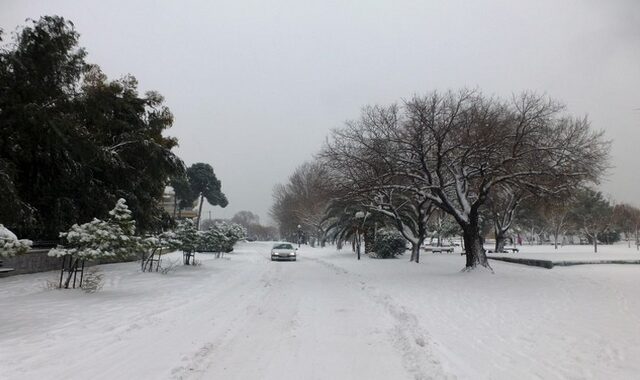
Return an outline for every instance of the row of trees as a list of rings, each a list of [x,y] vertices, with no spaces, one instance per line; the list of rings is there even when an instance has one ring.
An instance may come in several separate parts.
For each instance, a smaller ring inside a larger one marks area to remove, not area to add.
[[[237,223],[218,222],[210,226],[204,230],[198,230],[194,222],[190,218],[179,223],[175,231],[169,232],[160,236],[160,245],[164,241],[165,245],[173,249],[182,250],[185,265],[191,265],[193,256],[197,252],[204,252],[227,253],[233,251],[234,244],[242,239],[246,238],[246,229]]]
[[[231,222],[242,226],[246,229],[248,238],[252,240],[259,240],[264,241],[277,240],[279,235],[276,227],[261,224],[259,216],[249,211],[244,210],[238,212],[231,218]]]
[[[541,203],[527,202],[514,212],[511,231],[512,235],[516,233],[528,236],[530,240],[536,239],[540,242],[547,240],[555,245],[555,249],[566,238],[571,239],[575,236],[594,245],[594,250],[597,251],[599,242],[614,243],[623,235],[630,248],[633,240],[638,245],[638,231],[640,227],[640,209],[627,203],[613,204],[600,192],[586,188],[578,189],[569,196],[563,199],[556,199],[551,203]]]
[[[136,78],[128,75],[116,80],[109,80],[98,66],[86,61],[87,53],[78,43],[79,35],[71,22],[57,16],[45,16],[36,21],[31,21],[12,35],[12,40],[0,47],[0,221],[20,236],[27,236],[35,240],[57,240],[59,231],[67,230],[73,224],[107,216],[110,206],[121,198],[126,199],[141,234],[158,231],[172,224],[172,217],[159,204],[170,178],[182,203],[191,205],[199,199],[198,222],[204,201],[224,207],[228,202],[221,190],[221,184],[208,164],[199,163],[187,168],[171,150],[178,144],[177,139],[164,135],[173,122],[173,116],[159,93],[152,90],[140,95]],[[6,36],[0,31],[0,42]]]
[[[395,227],[412,246],[411,261],[419,261],[420,247],[435,223],[442,232],[451,228],[446,220],[452,220],[463,239],[467,271],[479,266],[489,267],[483,246],[484,226],[491,221],[496,225],[496,235],[504,236],[512,225],[518,207],[525,201],[542,204],[567,198],[574,190],[597,182],[607,168],[609,144],[600,132],[592,130],[586,118],[575,118],[565,113],[562,105],[546,97],[526,92],[507,100],[485,96],[480,91],[462,90],[457,92],[437,93],[414,97],[398,105],[365,107],[359,119],[349,122],[342,128],[334,130],[314,164],[308,164],[297,170],[286,185],[276,188],[272,213],[277,221],[283,222],[291,219],[278,213],[294,216],[306,208],[314,218],[327,222],[339,231],[367,230],[381,223]],[[300,184],[318,183],[317,190],[309,195]],[[306,175],[306,168],[314,168],[314,175]],[[293,223],[304,219],[298,216]]]
[[[133,218],[125,200],[121,198],[109,213],[109,218],[105,220],[95,218],[91,221],[83,224],[75,224],[67,231],[60,234],[64,244],[60,245],[49,251],[48,255],[54,257],[63,257],[68,260],[66,267],[63,271],[67,277],[60,276],[60,286],[68,288],[72,277],[85,260],[97,260],[106,258],[119,259],[126,259],[141,258],[143,270],[147,261],[164,249],[184,251],[185,265],[190,265],[195,252],[231,252],[235,243],[246,236],[246,231],[242,226],[232,223],[219,223],[204,231],[198,231],[193,220],[188,219],[180,222],[175,230],[162,232],[157,234],[143,236],[139,234],[136,228],[136,222]]]
[[[304,164],[297,168],[290,177],[288,183],[276,185],[273,194],[274,202],[269,213],[279,226],[280,237],[296,242],[301,234],[313,243],[323,241],[324,231],[324,215],[328,200],[332,199],[335,191],[328,171],[318,162]]]

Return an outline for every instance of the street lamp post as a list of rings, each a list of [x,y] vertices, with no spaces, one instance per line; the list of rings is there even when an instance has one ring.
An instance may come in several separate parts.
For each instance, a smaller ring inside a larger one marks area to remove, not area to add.
[[[362,219],[362,220],[361,224],[360,221],[356,226],[356,237],[357,255],[357,259],[360,260],[361,258],[361,238],[360,233],[363,228],[364,228],[364,224],[366,220],[366,213],[362,211],[359,211],[355,213],[355,218],[358,220]]]

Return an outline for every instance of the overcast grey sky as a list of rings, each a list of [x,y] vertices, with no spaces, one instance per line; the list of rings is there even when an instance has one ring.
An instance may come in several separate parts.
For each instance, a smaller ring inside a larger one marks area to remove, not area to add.
[[[129,1],[49,1],[0,0],[0,26],[8,33],[27,19],[56,13],[72,21],[81,35],[81,44],[89,52],[88,61],[99,64],[112,79],[130,72],[137,77],[143,90],[154,89],[163,94],[176,119],[169,134],[180,138],[178,154],[188,164],[205,161],[213,166],[231,203],[226,209],[212,208],[215,217],[230,217],[239,210],[252,210],[266,220],[274,184],[285,181],[295,167],[311,157],[321,146],[330,129],[340,127],[345,120],[356,118],[364,104],[389,103],[427,91],[477,87],[489,94],[504,96],[527,89],[543,92],[566,103],[571,114],[589,116],[595,129],[604,129],[613,142],[612,155],[614,168],[601,188],[616,200],[639,204],[640,177],[637,164],[640,147],[640,0],[605,0],[365,1]]]

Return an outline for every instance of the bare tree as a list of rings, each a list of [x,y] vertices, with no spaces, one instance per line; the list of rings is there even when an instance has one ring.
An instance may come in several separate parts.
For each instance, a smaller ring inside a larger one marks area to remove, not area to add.
[[[403,192],[393,188],[389,189],[380,189],[374,203],[369,203],[369,208],[388,217],[392,220],[395,227],[400,233],[411,245],[411,255],[410,260],[419,264],[420,258],[420,249],[427,236],[427,229],[429,220],[434,208],[432,201],[427,197],[418,194],[414,194]]]
[[[506,184],[505,185],[497,186],[495,190],[488,198],[487,203],[487,209],[489,210],[493,224],[495,239],[495,252],[503,252],[508,238],[508,233],[517,217],[517,211],[522,201],[532,196],[523,189],[513,187]]]
[[[231,218],[231,222],[239,224],[246,228],[253,224],[259,224],[260,220],[259,216],[250,211],[243,210],[238,212]]]
[[[456,235],[460,235],[459,226],[451,216],[440,209],[435,209],[431,216],[428,228],[432,234],[432,239],[435,238],[437,246],[442,246],[442,242],[443,238],[450,238]]]
[[[422,183],[408,176],[399,175],[398,163],[394,158],[394,154],[397,150],[397,140],[391,135],[398,130],[398,109],[395,105],[388,107],[369,107],[364,109],[360,119],[348,122],[345,129],[333,131],[333,140],[327,144],[319,155],[330,172],[343,201],[348,201],[370,212],[386,217],[390,222],[411,245],[411,254],[410,261],[420,263],[420,248],[427,236],[429,218],[434,208],[432,200],[422,190]]]
[[[272,217],[279,225],[281,236],[291,239],[298,233],[298,224],[307,237],[312,237],[312,242],[319,241],[322,245],[322,222],[325,209],[331,197],[332,189],[332,183],[325,168],[317,163],[305,163],[297,168],[290,177],[287,184],[275,186],[273,194],[274,202],[270,212]]]
[[[575,202],[572,206],[570,217],[575,226],[593,243],[595,253],[598,249],[598,239],[611,227],[613,220],[613,209],[608,200],[604,198],[601,192],[597,192],[588,188],[579,191],[576,195]]]
[[[630,237],[634,234],[637,250],[640,246],[638,240],[638,234],[640,226],[640,209],[631,205],[624,203],[614,205],[613,214],[613,222],[624,234],[629,248],[630,246]]]
[[[324,150],[331,157],[353,164],[351,171],[357,171],[364,167],[378,180],[369,182],[369,190],[394,189],[412,193],[430,200],[432,204],[453,216],[462,229],[466,256],[466,271],[479,265],[489,267],[480,234],[480,213],[492,192],[501,185],[525,189],[538,194],[555,193],[561,188],[570,188],[587,181],[596,181],[606,168],[609,142],[604,141],[602,133],[592,131],[587,120],[568,117],[562,114],[563,107],[545,97],[526,93],[507,101],[485,97],[477,91],[463,90],[457,93],[431,94],[404,102],[403,107],[365,107],[360,123],[347,123],[346,127],[333,133]],[[367,158],[375,158],[376,165],[367,167]]]
[[[558,241],[560,236],[565,234],[566,229],[570,224],[570,215],[573,199],[567,196],[563,197],[558,197],[547,199],[542,207],[540,211],[549,228],[550,233],[553,237],[554,241],[554,248],[558,250]]]

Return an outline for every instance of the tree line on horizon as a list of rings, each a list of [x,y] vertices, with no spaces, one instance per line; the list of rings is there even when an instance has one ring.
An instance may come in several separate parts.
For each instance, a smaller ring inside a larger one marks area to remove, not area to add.
[[[98,65],[86,61],[87,51],[79,45],[79,34],[72,23],[59,16],[44,16],[37,20],[31,20],[13,34],[10,42],[4,40],[6,35],[0,32],[0,92],[0,222],[19,235],[36,240],[58,240],[59,232],[68,230],[71,225],[106,216],[114,203],[121,198],[126,199],[140,233],[152,233],[171,226],[176,216],[164,211],[160,204],[166,185],[176,185],[182,203],[199,201],[198,222],[204,199],[213,205],[226,206],[228,202],[212,167],[205,163],[197,163],[187,168],[173,150],[179,144],[176,138],[164,135],[173,123],[173,115],[158,92],[152,90],[140,95],[136,78],[131,74],[115,80],[108,79]]]

